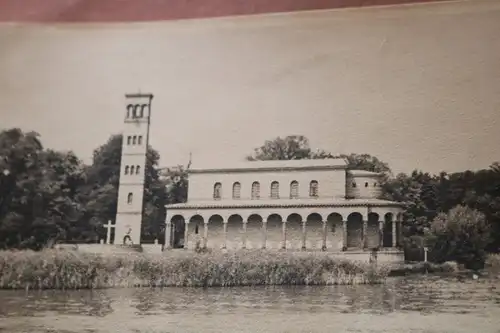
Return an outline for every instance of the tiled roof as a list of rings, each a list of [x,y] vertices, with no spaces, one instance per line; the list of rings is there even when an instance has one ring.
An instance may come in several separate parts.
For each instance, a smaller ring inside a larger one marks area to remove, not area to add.
[[[352,169],[347,172],[353,176],[358,177],[375,177],[383,175],[381,174],[383,173],[374,172],[363,170],[352,170]]]
[[[334,159],[312,159],[290,160],[280,160],[258,161],[245,161],[229,163],[225,161],[219,164],[215,162],[211,163],[193,163],[189,171],[193,173],[204,172],[217,172],[238,171],[269,170],[273,169],[277,170],[296,169],[311,169],[346,168],[347,164],[346,160],[338,158]]]
[[[168,209],[209,209],[232,208],[270,208],[323,207],[349,207],[370,206],[374,207],[381,206],[385,207],[390,206],[396,207],[398,206],[402,206],[402,203],[376,199],[306,199],[302,200],[298,199],[278,199],[276,200],[248,200],[198,201],[187,203],[174,204],[165,206]]]

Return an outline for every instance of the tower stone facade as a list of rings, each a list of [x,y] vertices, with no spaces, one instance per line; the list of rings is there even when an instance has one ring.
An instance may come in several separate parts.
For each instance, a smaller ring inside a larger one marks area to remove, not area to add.
[[[125,94],[125,100],[126,104],[123,135],[120,175],[118,195],[117,212],[115,230],[115,244],[140,244],[142,215],[145,178],[146,157],[149,138],[149,134],[151,110],[152,94]]]

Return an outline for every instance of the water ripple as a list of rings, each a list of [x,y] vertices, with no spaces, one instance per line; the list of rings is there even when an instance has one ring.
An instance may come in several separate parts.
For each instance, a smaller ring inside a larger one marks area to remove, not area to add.
[[[118,289],[98,291],[50,291],[38,292],[0,291],[0,317],[3,317],[2,323],[8,323],[10,328],[22,327],[27,322],[46,321],[51,318],[64,326],[65,318],[70,318],[66,324],[73,330],[73,320],[79,320],[86,323],[73,332],[98,332],[99,327],[94,327],[96,319],[132,321],[166,321],[165,329],[174,323],[185,324],[184,322],[177,322],[175,318],[217,318],[222,315],[229,316],[243,320],[256,316],[262,321],[274,319],[284,316],[284,324],[291,324],[291,319],[302,316],[325,316],[327,323],[332,317],[355,315],[359,318],[374,318],[364,316],[408,316],[413,313],[423,316],[439,315],[470,316],[486,318],[499,318],[500,288],[497,280],[466,281],[461,282],[451,278],[443,278],[435,276],[390,279],[386,285],[364,286],[313,286],[216,288],[202,289],[178,288],[150,289]],[[216,321],[206,321],[211,325],[234,324]],[[29,329],[35,333],[37,325],[33,324]],[[93,322],[84,318],[96,318]],[[341,326],[342,320],[335,324]]]

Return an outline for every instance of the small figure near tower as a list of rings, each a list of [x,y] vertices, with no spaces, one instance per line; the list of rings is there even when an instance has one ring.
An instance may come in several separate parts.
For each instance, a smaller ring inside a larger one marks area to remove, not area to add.
[[[144,189],[146,162],[146,157],[149,140],[149,136],[152,94],[126,94],[126,104],[123,135],[121,162],[118,195],[117,211],[115,229],[115,244],[122,244],[127,245],[136,244],[140,244]]]

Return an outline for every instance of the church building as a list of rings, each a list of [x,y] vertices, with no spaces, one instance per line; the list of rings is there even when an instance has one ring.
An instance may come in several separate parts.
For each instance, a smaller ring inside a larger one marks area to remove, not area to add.
[[[402,208],[400,203],[380,199],[381,191],[380,182],[382,174],[359,170],[349,170],[345,159],[317,159],[310,160],[249,161],[234,164],[197,166],[193,165],[189,171],[188,199],[186,203],[167,205],[166,230],[166,248],[182,248],[193,249],[197,247],[231,250],[244,249],[296,250],[340,252],[356,252],[369,253],[375,248],[388,252],[401,252],[396,249],[401,239],[401,224]]]
[[[345,159],[315,159],[307,160],[251,161],[218,165],[192,165],[189,170],[188,202],[166,206],[165,244],[162,250],[207,248],[217,250],[261,249],[295,251],[317,251],[346,254],[350,257],[364,260],[376,248],[379,259],[401,260],[403,253],[398,248],[401,238],[402,207],[400,203],[382,200],[380,183],[382,175],[377,173],[349,169]],[[107,227],[114,228],[116,244],[140,245],[146,160],[146,155],[149,139],[152,94],[126,94],[120,178],[116,223]],[[143,250],[148,248],[143,244]]]

